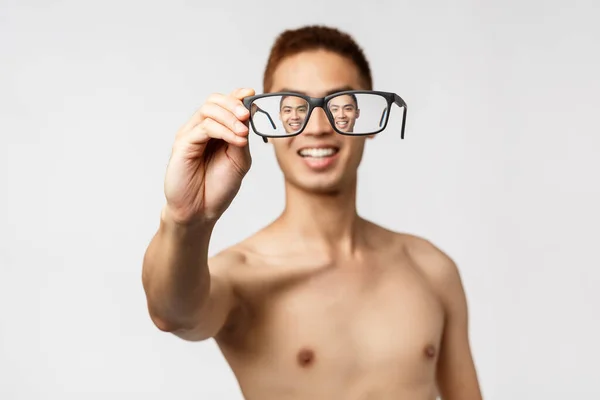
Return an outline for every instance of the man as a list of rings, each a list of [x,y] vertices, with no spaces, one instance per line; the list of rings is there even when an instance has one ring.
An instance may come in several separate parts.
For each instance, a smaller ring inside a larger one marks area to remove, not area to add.
[[[358,107],[358,103],[356,95],[351,95],[347,94],[334,97],[328,104],[328,107],[331,112],[334,119],[335,126],[342,131],[350,133],[354,131],[355,124],[360,115],[360,111]]]
[[[279,117],[286,133],[294,133],[303,128],[306,118],[309,106],[305,100],[296,96],[282,96],[280,103]]]
[[[300,134],[269,139],[285,179],[286,206],[279,218],[242,242],[208,259],[211,231],[236,194],[252,163],[248,145],[250,111],[258,107],[243,107],[243,99],[255,94],[253,89],[239,89],[229,95],[214,94],[177,133],[165,179],[166,204],[161,213],[160,226],[144,257],[143,280],[150,315],[157,328],[186,340],[199,341],[214,338],[238,380],[246,400],[425,399],[473,400],[482,398],[469,344],[466,300],[457,267],[449,257],[425,239],[384,229],[356,215],[357,172],[367,136],[340,135],[326,115],[326,108],[314,108]],[[347,89],[371,90],[371,73],[363,53],[350,36],[335,29],[313,26],[284,32],[275,42],[265,71],[264,92],[290,92],[318,98]]]

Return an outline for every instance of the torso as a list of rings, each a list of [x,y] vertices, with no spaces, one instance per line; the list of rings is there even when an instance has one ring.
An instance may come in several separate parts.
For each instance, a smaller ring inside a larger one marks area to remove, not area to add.
[[[427,400],[436,398],[435,373],[444,322],[443,306],[422,269],[413,259],[401,236],[389,238],[387,249],[379,248],[367,253],[358,261],[319,261],[315,256],[294,254],[291,248],[288,256],[268,257],[249,251],[245,252],[246,264],[230,272],[243,308],[234,316],[236,323],[217,336],[217,342],[235,374],[247,400],[323,399],[366,400],[402,399]]]

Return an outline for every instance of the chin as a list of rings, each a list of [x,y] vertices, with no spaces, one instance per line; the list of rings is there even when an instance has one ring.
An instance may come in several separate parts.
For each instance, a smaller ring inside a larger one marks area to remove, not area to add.
[[[341,176],[333,177],[320,176],[306,177],[295,176],[293,177],[286,178],[286,182],[302,192],[319,195],[335,196],[346,192],[351,188],[353,180]]]

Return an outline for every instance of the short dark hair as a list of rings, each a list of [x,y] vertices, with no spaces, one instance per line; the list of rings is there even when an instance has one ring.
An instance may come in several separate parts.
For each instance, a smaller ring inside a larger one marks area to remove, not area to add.
[[[373,85],[370,66],[362,49],[352,37],[347,33],[332,27],[320,25],[311,25],[283,31],[276,39],[271,49],[264,73],[263,82],[263,88],[266,93],[271,90],[274,72],[277,67],[284,58],[306,51],[317,50],[324,50],[333,52],[347,58],[355,64],[360,74],[366,89],[372,89]]]

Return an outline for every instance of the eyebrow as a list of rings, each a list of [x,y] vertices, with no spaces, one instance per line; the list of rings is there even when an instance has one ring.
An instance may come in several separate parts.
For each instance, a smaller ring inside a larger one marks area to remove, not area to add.
[[[341,107],[345,107],[350,106],[354,107],[355,106],[354,102],[348,102],[350,103],[345,103],[338,105],[336,104],[331,106],[334,107],[332,106]]]
[[[353,87],[349,86],[345,86],[337,88],[336,88],[326,92],[323,97],[330,95],[334,93],[351,90],[355,90]],[[288,92],[295,93],[303,95],[308,96],[306,92],[303,91],[286,88],[281,88],[283,89],[278,90],[278,92]]]

